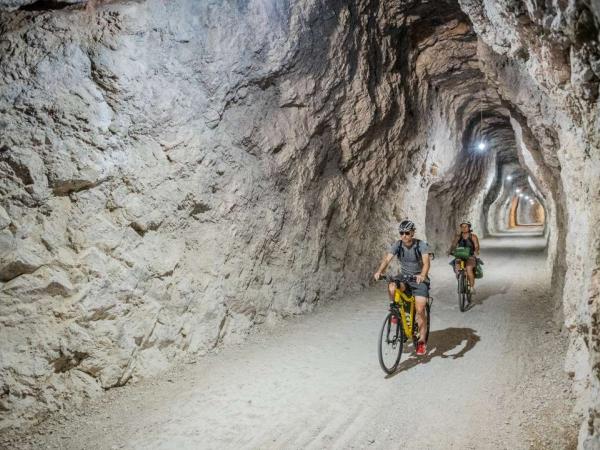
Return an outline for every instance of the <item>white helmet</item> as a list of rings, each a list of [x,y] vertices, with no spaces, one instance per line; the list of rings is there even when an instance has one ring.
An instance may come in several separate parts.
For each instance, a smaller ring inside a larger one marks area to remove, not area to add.
[[[415,229],[415,223],[408,219],[404,219],[406,220],[401,221],[399,225],[399,232],[414,231]]]

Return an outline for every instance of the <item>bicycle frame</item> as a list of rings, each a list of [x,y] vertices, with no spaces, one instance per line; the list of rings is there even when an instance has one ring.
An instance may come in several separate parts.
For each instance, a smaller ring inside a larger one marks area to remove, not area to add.
[[[461,258],[457,258],[458,262],[456,266],[457,270],[456,274],[457,278],[457,288],[459,304],[459,308],[462,313],[466,310],[466,305],[471,302],[471,297],[469,289],[469,283],[467,278],[466,269],[466,261]]]
[[[405,336],[410,340],[413,336],[413,331],[415,312],[415,298],[413,294],[409,296],[399,288],[396,288],[394,295],[394,303],[398,308]],[[405,310],[408,305],[408,312]]]

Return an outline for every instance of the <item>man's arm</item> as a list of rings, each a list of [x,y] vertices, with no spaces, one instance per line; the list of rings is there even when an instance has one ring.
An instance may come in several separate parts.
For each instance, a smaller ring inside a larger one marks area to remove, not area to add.
[[[416,278],[416,282],[419,283],[423,282],[427,278],[430,267],[430,254],[426,253],[422,255],[422,268],[421,272]]]
[[[474,234],[472,235],[473,239],[473,242],[475,247],[474,250],[476,256],[479,256],[480,247],[478,237]]]
[[[385,271],[389,264],[392,260],[394,256],[392,253],[387,253],[382,260],[378,270],[374,275],[374,277],[376,281],[380,278],[381,274]]]

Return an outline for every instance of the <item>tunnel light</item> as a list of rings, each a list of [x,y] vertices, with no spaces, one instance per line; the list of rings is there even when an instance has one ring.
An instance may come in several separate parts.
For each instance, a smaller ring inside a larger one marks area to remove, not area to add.
[[[525,197],[526,200],[529,200],[530,198],[527,194]]]
[[[516,189],[515,191],[517,194],[521,192],[521,189]]]
[[[485,150],[486,146],[485,142],[481,141],[478,145],[478,149],[481,151]]]
[[[511,181],[512,180],[512,176],[510,175],[509,174],[506,178],[507,181]]]
[[[525,194],[521,193],[520,192],[519,197],[523,197],[524,195]]]

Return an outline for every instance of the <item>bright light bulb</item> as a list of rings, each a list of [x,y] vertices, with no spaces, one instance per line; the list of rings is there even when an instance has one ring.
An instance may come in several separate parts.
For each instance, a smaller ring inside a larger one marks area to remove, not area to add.
[[[514,192],[519,193],[521,192],[521,189],[515,189],[517,190]]]
[[[519,197],[523,197],[524,195],[525,194],[521,193],[520,192]]]
[[[479,150],[484,150],[486,147],[485,143],[483,141],[481,142],[480,142],[478,146]]]
[[[509,174],[506,178],[507,181],[511,181],[512,180],[512,176],[510,175]]]

